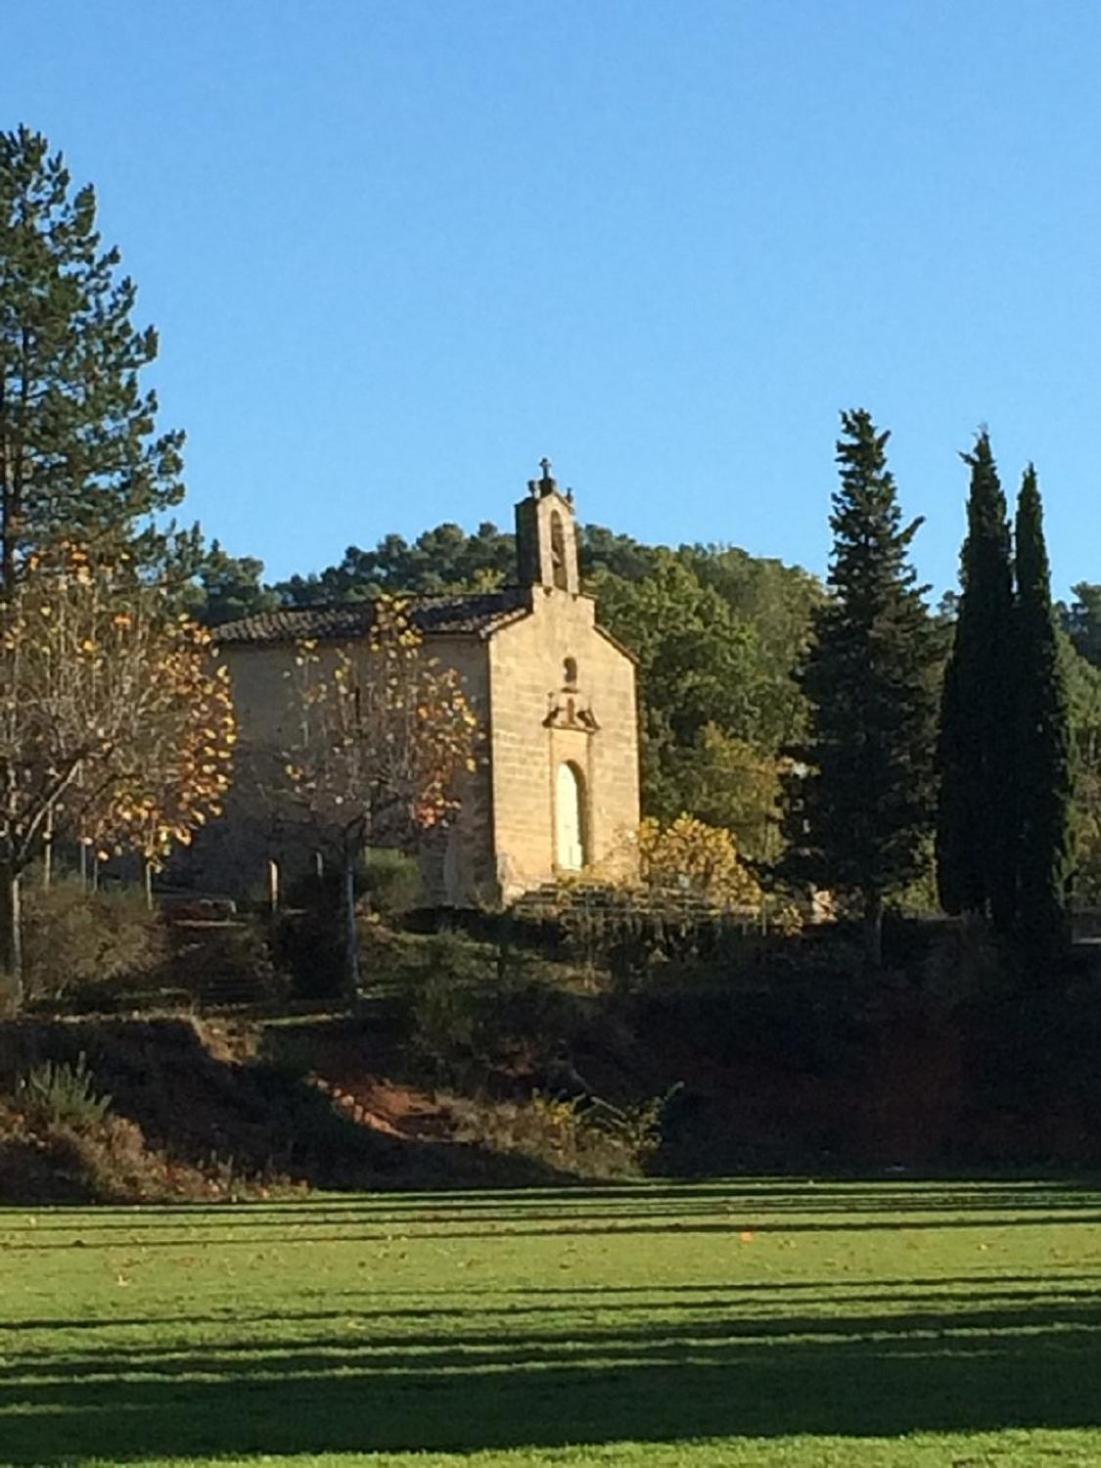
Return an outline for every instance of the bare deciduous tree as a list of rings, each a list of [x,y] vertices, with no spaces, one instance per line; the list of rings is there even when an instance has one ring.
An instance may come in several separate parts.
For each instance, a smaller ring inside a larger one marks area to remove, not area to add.
[[[369,636],[357,651],[335,650],[327,668],[315,642],[300,643],[293,673],[298,732],[293,746],[285,751],[284,771],[298,818],[336,854],[342,876],[346,988],[353,995],[359,988],[359,949],[355,918],[355,871],[368,844],[408,848],[420,833],[446,824],[459,809],[459,777],[474,769],[478,722],[463,692],[457,674],[423,655],[422,639],[411,619],[407,601],[379,598]]]
[[[230,782],[235,726],[226,673],[212,661],[209,633],[174,615],[164,592],[136,575],[124,559],[111,564],[91,559],[82,548],[66,543],[49,555],[31,555],[0,605],[0,971],[17,1006],[21,998],[19,885],[22,874],[41,851],[45,837],[80,839],[104,853],[134,850],[154,864],[220,808]]]

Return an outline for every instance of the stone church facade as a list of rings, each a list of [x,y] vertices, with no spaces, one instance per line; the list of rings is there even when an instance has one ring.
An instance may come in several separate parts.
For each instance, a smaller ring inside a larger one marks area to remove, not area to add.
[[[431,900],[462,906],[506,902],[551,880],[598,866],[604,871],[631,866],[639,814],[639,759],[634,661],[597,622],[595,602],[581,591],[573,495],[561,493],[544,460],[541,478],[530,482],[528,495],[516,506],[517,571],[515,584],[491,592],[414,598],[410,613],[423,638],[423,654],[457,673],[483,733],[477,771],[463,779],[460,812],[444,839],[425,843],[421,859]],[[302,639],[316,640],[320,653],[338,648],[352,655],[372,623],[370,602],[344,607],[290,609],[246,618],[218,629],[218,645],[230,671],[240,733],[239,792],[207,851],[218,844],[224,864],[242,887],[258,885],[269,861],[294,869],[303,859],[277,821],[250,808],[249,767],[289,743],[282,733],[293,714],[287,674]]]

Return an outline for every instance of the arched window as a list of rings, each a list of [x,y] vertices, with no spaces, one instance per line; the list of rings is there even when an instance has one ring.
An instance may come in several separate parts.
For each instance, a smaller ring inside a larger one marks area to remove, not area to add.
[[[553,583],[557,589],[568,590],[569,585],[564,532],[561,514],[556,510],[551,513],[550,523],[551,533],[551,551]]]
[[[555,796],[555,862],[559,871],[581,871],[586,863],[586,828],[584,786],[584,778],[579,768],[571,762],[562,762],[557,768]]]
[[[564,687],[568,689],[572,689],[576,688],[578,680],[578,667],[577,660],[571,656],[564,658],[563,669],[563,679]]]

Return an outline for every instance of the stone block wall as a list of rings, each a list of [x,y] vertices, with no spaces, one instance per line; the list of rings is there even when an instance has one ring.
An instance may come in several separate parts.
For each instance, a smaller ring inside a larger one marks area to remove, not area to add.
[[[531,613],[482,638],[473,633],[427,636],[422,656],[456,672],[479,721],[482,736],[475,771],[461,777],[459,814],[448,830],[429,834],[420,845],[427,899],[458,906],[478,906],[511,899],[556,877],[556,782],[560,765],[568,762],[581,777],[585,861],[602,873],[633,868],[640,808],[635,670],[630,658],[596,627],[593,600],[575,593],[532,586]],[[294,644],[226,644],[223,654],[229,667],[240,737],[235,786],[224,818],[205,832],[188,864],[204,886],[238,893],[263,891],[270,861],[278,861],[286,885],[310,869],[319,842],[278,793],[285,785],[282,754],[299,739]],[[320,672],[331,671],[341,650],[353,658],[365,655],[361,645],[320,644]]]
[[[285,797],[284,752],[298,741],[299,700],[294,644],[227,644],[222,654],[229,668],[239,733],[234,782],[223,819],[212,823],[176,868],[205,886],[236,893],[260,893],[266,883],[269,861],[278,862],[285,887],[312,868],[315,850],[325,848]],[[454,668],[481,726],[476,772],[460,777],[460,816],[449,831],[434,834],[423,843],[422,866],[429,900],[460,905],[493,900],[496,868],[492,843],[492,804],[486,724],[487,692],[487,647],[475,637],[450,636],[426,639],[422,656],[443,668]],[[341,652],[354,659],[364,655],[360,645],[321,644],[318,676],[330,675]]]
[[[489,646],[492,779],[498,878],[505,899],[529,890],[556,876],[555,783],[559,763],[569,761],[582,773],[585,793],[585,840],[587,864],[610,868],[632,865],[634,837],[639,818],[638,738],[634,663],[595,626],[594,603],[585,596],[534,587],[531,616],[495,632]],[[567,658],[577,667],[575,681],[567,676]]]

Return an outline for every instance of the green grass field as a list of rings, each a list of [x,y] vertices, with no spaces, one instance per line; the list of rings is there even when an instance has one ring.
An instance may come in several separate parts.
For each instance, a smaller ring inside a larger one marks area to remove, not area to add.
[[[740,1180],[702,1185],[645,1185],[538,1192],[338,1198],[241,1207],[0,1211],[0,1462],[45,1464],[228,1463],[482,1465],[492,1464],[786,1465],[1028,1465],[1101,1463],[1101,1190],[1062,1184],[805,1183]]]

